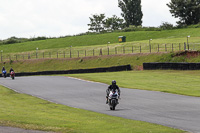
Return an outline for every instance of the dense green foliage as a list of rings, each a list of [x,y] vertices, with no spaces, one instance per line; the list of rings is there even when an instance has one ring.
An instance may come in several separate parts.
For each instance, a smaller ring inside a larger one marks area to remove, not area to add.
[[[9,38],[4,40],[0,40],[0,44],[8,44],[19,43],[31,41],[36,41],[50,39],[46,37],[36,37],[28,39],[29,38],[23,38],[11,37]]]
[[[133,25],[138,26],[142,25],[142,20],[143,14],[141,8],[141,0],[119,0],[118,2],[118,6],[121,8],[122,12],[121,14],[124,19],[126,22],[126,26],[129,27],[129,25]]]
[[[105,14],[100,14],[98,15],[92,15],[92,17],[89,17],[90,21],[90,24],[88,24],[89,28],[88,30],[96,33],[101,33],[110,32],[123,29],[124,27],[123,19],[119,18],[115,15],[112,16],[114,17],[106,18]]]
[[[171,24],[167,22],[164,22],[158,27],[164,30],[169,30],[174,29],[174,28],[173,24]]]
[[[97,33],[99,33],[103,31],[104,31],[104,24],[105,14],[102,14],[98,15],[92,15],[92,17],[89,17],[90,21],[90,24],[87,25],[90,26],[89,30],[94,31]]]
[[[120,18],[115,15],[114,15],[111,17],[106,19],[105,22],[104,27],[105,27],[107,32],[110,32],[120,30],[124,28],[125,27],[124,20]]]
[[[179,18],[178,24],[180,25],[184,25],[184,24],[188,25],[197,24],[200,22],[200,1],[198,0],[171,0],[171,2],[166,5],[170,8],[171,15],[175,17],[175,18]]]

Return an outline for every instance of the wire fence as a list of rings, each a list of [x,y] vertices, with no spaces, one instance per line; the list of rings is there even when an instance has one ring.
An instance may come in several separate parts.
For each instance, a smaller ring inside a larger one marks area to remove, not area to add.
[[[200,44],[194,43],[195,44],[177,43],[173,43],[171,44],[152,44],[134,45],[130,45],[124,46],[122,45],[114,47],[107,47],[97,48],[91,49],[93,48],[83,49],[73,49],[71,48],[67,50],[55,52],[44,52],[37,50],[36,52],[32,52],[23,54],[6,54],[4,55],[1,51],[1,62],[12,61],[21,60],[40,59],[48,59],[55,58],[59,59],[66,58],[71,58],[90,57],[94,56],[113,55],[123,54],[142,53],[147,53],[166,52],[172,52],[186,50],[200,50]]]

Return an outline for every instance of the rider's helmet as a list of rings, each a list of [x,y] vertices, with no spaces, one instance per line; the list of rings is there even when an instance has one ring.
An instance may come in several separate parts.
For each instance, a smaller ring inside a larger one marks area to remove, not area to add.
[[[116,81],[114,79],[112,82],[112,85],[116,85]]]

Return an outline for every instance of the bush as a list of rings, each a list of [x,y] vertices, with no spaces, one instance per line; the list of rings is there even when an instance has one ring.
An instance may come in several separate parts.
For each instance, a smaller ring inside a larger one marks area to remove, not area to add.
[[[33,37],[35,38],[30,38],[29,41],[33,41],[44,40],[49,39],[47,37],[43,36],[41,37],[35,37],[37,38]]]
[[[122,31],[126,32],[137,31],[161,31],[161,29],[157,27],[146,27],[138,26],[130,25],[130,26],[123,29]]]
[[[188,28],[200,28],[200,23],[193,25],[189,25]]]
[[[19,39],[15,37],[10,37],[12,38],[8,38],[8,39],[3,41],[3,44],[10,44],[17,43],[21,43],[21,39],[20,41]]]
[[[161,28],[163,30],[170,30],[174,28],[173,24],[171,24],[167,22],[162,22],[162,24],[158,27]]]
[[[161,31],[161,28],[153,27],[145,27],[145,31]]]

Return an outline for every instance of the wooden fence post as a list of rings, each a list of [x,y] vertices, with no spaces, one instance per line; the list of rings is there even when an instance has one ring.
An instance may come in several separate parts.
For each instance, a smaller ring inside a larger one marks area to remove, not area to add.
[[[165,52],[167,52],[167,47],[165,43]]]
[[[181,50],[181,46],[179,42],[179,52]]]
[[[94,48],[93,51],[93,57],[95,55],[94,52]]]
[[[132,47],[132,54],[133,52],[133,45]]]
[[[140,46],[140,54],[141,52],[141,44]]]
[[[123,47],[123,54],[125,54],[125,47]]]
[[[108,48],[108,56],[109,54],[109,46]]]
[[[100,50],[100,54],[98,55],[103,55],[102,52],[102,47]]]
[[[151,54],[151,45],[149,45],[150,52]]]
[[[79,50],[78,52],[78,59],[79,57]]]
[[[172,44],[172,53],[173,51],[173,42]]]
[[[193,46],[193,50],[196,50],[195,45],[194,43]]]
[[[158,53],[159,51],[159,43],[158,45]]]
[[[71,48],[70,51],[70,59],[72,57],[71,54]]]
[[[117,56],[117,47],[115,47],[115,53]]]
[[[184,41],[184,50],[186,50],[186,43]]]
[[[85,58],[86,56],[86,49],[85,51]]]
[[[44,51],[43,53],[43,60],[44,58]]]

